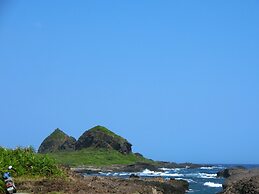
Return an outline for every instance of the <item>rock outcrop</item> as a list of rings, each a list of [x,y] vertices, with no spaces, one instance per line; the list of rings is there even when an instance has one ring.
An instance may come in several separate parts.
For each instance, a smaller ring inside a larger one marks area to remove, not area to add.
[[[111,194],[109,193],[118,194],[185,194],[188,189],[188,182],[183,180],[166,180],[162,178],[158,178],[150,179],[151,178],[144,179],[140,179],[136,178],[126,179],[111,177],[107,177],[87,176],[83,178],[80,176],[72,174],[73,178],[67,179],[51,179],[29,180],[20,180],[17,184],[20,190],[28,191],[28,192],[40,194],[53,193],[66,193],[81,194],[85,193],[90,194]]]
[[[223,191],[218,194],[259,194],[259,169],[251,169],[247,170],[242,168],[233,168],[231,169],[227,169],[218,173],[218,176],[222,176],[226,178],[227,178],[224,184],[223,185]]]
[[[236,167],[234,168],[225,169],[221,171],[220,170],[217,174],[217,177],[220,177],[227,178],[234,175],[241,174],[247,172],[247,170],[243,167]]]
[[[141,172],[146,169],[153,171],[158,171],[159,169],[158,167],[152,164],[148,163],[141,162],[143,163],[137,162],[139,163],[131,164],[126,166],[119,171],[124,172]]]
[[[71,151],[75,150],[76,140],[76,139],[70,136],[69,136],[59,129],[57,128],[54,132],[45,139],[40,146],[38,152],[41,153],[46,153],[62,151]]]
[[[100,126],[97,126],[87,131],[81,136],[80,137],[76,143],[76,150],[80,150],[80,149],[92,147],[96,148],[100,148],[113,149],[118,151],[124,154],[127,154],[132,153],[131,144],[125,139],[117,135],[111,131],[104,127]]]
[[[73,151],[91,147],[96,148],[114,149],[115,150],[121,152],[119,153],[127,154],[132,153],[131,145],[127,140],[116,134],[104,127],[100,126],[97,126],[93,128],[84,132],[76,142],[75,138],[69,136],[59,129],[57,129],[43,141],[39,148],[38,152],[41,153],[46,153],[62,151]]]

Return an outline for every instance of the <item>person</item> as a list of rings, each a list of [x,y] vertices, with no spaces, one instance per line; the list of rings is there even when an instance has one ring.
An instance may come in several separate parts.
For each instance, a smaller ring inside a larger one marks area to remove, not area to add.
[[[5,183],[9,181],[12,182],[14,189],[14,193],[16,193],[16,187],[13,180],[11,176],[11,174],[9,171],[11,170],[15,171],[16,173],[16,170],[11,166],[8,167],[9,172],[8,170],[8,172],[6,172],[3,174],[3,178],[5,182]]]

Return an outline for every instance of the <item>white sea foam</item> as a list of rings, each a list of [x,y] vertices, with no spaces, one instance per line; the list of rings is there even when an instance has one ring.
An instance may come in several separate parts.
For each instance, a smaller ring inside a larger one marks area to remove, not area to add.
[[[159,168],[159,170],[165,171],[169,171],[174,169],[166,168]]]
[[[209,179],[213,179],[217,177],[217,174],[203,173],[188,173],[190,174],[185,174],[186,177],[193,177],[200,178]]]
[[[204,186],[213,187],[222,187],[222,184],[215,183],[211,182],[206,182],[205,181]]]
[[[166,171],[180,171],[182,169],[178,168],[159,168],[159,170]]]
[[[214,167],[200,167],[200,169],[207,170],[211,170],[217,168],[213,166]]]
[[[170,173],[170,171],[163,172],[157,171],[153,171],[146,169],[142,172],[134,173],[137,175],[141,177],[141,176],[148,177],[184,177],[184,175],[183,174],[175,173]],[[116,172],[115,173],[107,172],[109,173],[99,172],[99,175],[104,176],[129,176],[133,173],[125,172],[118,172],[120,173]]]
[[[217,176],[217,174],[201,173],[198,173],[200,178],[216,178]]]
[[[205,170],[209,170],[218,169],[222,169],[225,167],[219,166],[212,166],[210,167],[200,167],[200,169]]]
[[[190,189],[186,191],[188,192],[186,193],[191,193],[196,192],[192,189]]]
[[[166,177],[183,177],[184,175],[183,174],[173,173],[161,173],[161,175],[159,176]]]
[[[174,178],[177,180],[184,180],[190,183],[197,183],[197,182],[191,179],[179,178]]]
[[[170,171],[163,172],[155,171],[151,171],[147,169],[146,169],[142,172],[137,173],[138,176],[142,176],[155,177],[159,176],[162,177],[180,177],[184,176],[183,174],[173,173],[168,172]]]
[[[111,176],[113,174],[109,172],[110,173],[99,172],[100,175],[105,176]]]
[[[175,172],[169,171],[162,172],[160,171],[153,171],[146,169],[144,171],[136,173],[135,174],[141,177],[167,177],[180,178],[180,176],[183,180],[183,177],[186,177],[188,182],[192,182],[192,179],[188,179],[187,177],[191,177],[207,179],[215,179],[217,176],[217,174],[203,173],[195,173],[183,174]],[[117,172],[113,173],[109,172],[107,173],[99,172],[100,175],[105,176],[129,176],[133,173],[125,172]]]

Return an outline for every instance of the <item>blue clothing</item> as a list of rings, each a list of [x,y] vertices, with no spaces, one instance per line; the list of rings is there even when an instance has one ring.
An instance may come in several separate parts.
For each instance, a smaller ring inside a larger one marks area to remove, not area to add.
[[[4,179],[8,179],[11,178],[11,174],[9,172],[5,172],[3,176]]]

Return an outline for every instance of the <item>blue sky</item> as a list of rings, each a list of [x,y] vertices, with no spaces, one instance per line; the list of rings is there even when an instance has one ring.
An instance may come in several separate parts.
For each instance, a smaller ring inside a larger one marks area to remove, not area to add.
[[[1,146],[10,147],[31,145],[37,148],[43,139],[58,127],[77,138],[86,130],[96,125],[103,125],[129,140],[133,145],[133,150],[153,159],[181,162],[214,163],[259,163],[259,156],[257,152],[259,148],[259,29],[259,2],[255,0],[246,1],[234,0],[200,1],[170,1],[136,0],[126,1],[112,0],[88,1],[48,0],[40,1],[28,0],[6,1],[2,0],[0,4],[0,116]]]

